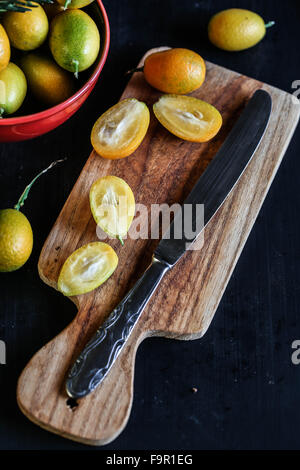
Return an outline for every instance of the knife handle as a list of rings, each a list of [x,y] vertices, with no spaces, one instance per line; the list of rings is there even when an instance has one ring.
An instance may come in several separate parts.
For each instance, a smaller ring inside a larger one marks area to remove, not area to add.
[[[94,390],[102,381],[110,369],[116,359],[138,320],[145,307],[161,280],[165,273],[169,270],[171,266],[163,260],[153,257],[152,263],[130,291],[111,313],[92,338],[83,350],[73,365],[66,380],[66,390],[69,396],[76,399],[84,397]]]

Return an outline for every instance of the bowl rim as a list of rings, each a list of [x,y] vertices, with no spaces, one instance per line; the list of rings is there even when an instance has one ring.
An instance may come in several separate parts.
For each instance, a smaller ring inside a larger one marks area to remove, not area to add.
[[[56,105],[39,112],[22,116],[14,117],[9,117],[0,119],[0,126],[21,124],[36,121],[42,119],[47,118],[63,110],[73,103],[79,98],[86,93],[87,90],[96,82],[103,67],[106,61],[108,53],[110,42],[110,29],[108,17],[104,6],[101,0],[95,0],[100,8],[102,16],[104,22],[105,32],[105,40],[102,54],[98,64],[93,73],[86,83],[74,94],[66,100]]]

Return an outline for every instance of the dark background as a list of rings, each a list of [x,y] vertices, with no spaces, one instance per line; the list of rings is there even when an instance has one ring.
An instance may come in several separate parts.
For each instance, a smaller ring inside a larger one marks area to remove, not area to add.
[[[210,328],[202,340],[183,342],[161,339],[149,339],[142,344],[137,353],[134,402],[129,423],[121,435],[105,449],[300,449],[300,368],[291,363],[291,341],[300,338],[299,306],[300,256],[300,200],[299,183],[300,161],[300,134],[296,131]],[[89,134],[92,124],[101,113],[117,101],[126,83],[125,71],[135,66],[147,49],[162,45],[188,47],[200,53],[206,59],[253,77],[290,92],[292,82],[300,78],[299,34],[300,6],[298,0],[241,1],[143,0],[105,0],[112,36],[109,57],[93,94],[74,117],[58,129],[40,138],[22,143],[0,144],[0,191],[2,208],[12,207],[25,186],[36,173],[55,159],[67,157],[67,161],[41,178],[34,186],[24,208],[24,212],[32,223],[35,239],[34,251],[28,263],[16,273],[1,274],[0,291],[0,338],[7,344],[7,365],[0,365],[0,449],[84,449],[88,447],[61,438],[39,428],[22,415],[17,406],[15,397],[16,381],[22,369],[37,350],[66,326],[76,313],[75,305],[39,280],[36,266],[42,245],[90,152]],[[266,21],[275,20],[276,24],[261,43],[248,51],[233,53],[217,50],[207,41],[206,28],[209,17],[215,12],[228,7],[241,7],[257,11]],[[191,387],[198,387],[198,394],[191,393]]]

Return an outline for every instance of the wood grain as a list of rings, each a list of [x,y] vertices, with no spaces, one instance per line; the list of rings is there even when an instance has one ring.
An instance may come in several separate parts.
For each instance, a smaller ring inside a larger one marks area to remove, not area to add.
[[[219,148],[255,89],[263,88],[271,94],[273,102],[272,114],[267,131],[253,159],[234,190],[205,229],[203,248],[199,251],[189,251],[165,277],[149,303],[126,345],[103,383],[91,394],[78,402],[78,406],[70,409],[64,389],[65,376],[72,362],[91,336],[148,265],[158,240],[127,240],[123,249],[117,241],[108,240],[119,255],[119,265],[113,276],[100,288],[88,294],[72,298],[78,308],[78,313],[71,324],[32,358],[20,376],[17,393],[18,404],[27,417],[42,427],[68,438],[88,444],[102,445],[111,441],[122,431],[128,419],[132,403],[134,366],[136,350],[141,341],[148,336],[162,336],[187,340],[201,338],[208,328],[240,254],[252,227],[299,119],[299,107],[294,104],[291,95],[260,82],[207,62],[207,76],[204,85],[192,95],[209,102],[218,108],[222,115],[224,124],[219,134],[207,144],[198,144],[181,141],[162,128],[152,115],[149,131],[140,148],[127,159],[112,161],[103,159],[92,152],[43,247],[39,262],[39,274],[45,282],[55,288],[60,269],[67,256],[83,244],[97,240],[96,227],[90,212],[88,195],[91,184],[100,176],[111,174],[124,178],[132,187],[137,203],[145,204],[149,209],[151,204],[182,202]],[[142,74],[135,73],[121,98],[135,97],[146,102],[150,108],[160,94],[146,84]]]

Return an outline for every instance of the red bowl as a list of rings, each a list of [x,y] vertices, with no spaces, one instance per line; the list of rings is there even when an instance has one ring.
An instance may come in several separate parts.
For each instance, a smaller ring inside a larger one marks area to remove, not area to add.
[[[101,49],[101,55],[97,60],[98,62],[92,74],[87,82],[73,95],[65,101],[44,111],[38,112],[34,114],[17,117],[7,118],[0,119],[0,142],[20,141],[30,139],[39,136],[52,130],[63,123],[73,115],[80,107],[87,98],[93,89],[98,79],[107,57],[110,40],[110,30],[108,18],[104,7],[101,0],[96,0],[99,7],[101,16],[103,21],[103,30],[104,34],[101,35],[102,44]]]

